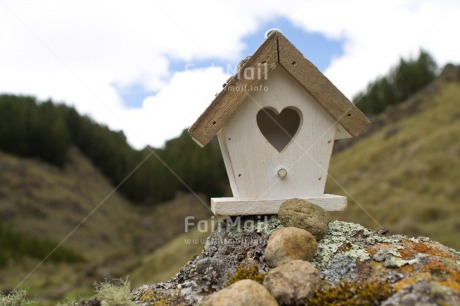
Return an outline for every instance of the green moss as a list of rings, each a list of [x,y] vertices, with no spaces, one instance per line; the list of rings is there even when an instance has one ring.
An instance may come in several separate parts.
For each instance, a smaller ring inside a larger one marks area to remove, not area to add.
[[[325,305],[346,306],[367,306],[380,305],[380,302],[384,301],[394,293],[394,290],[389,283],[385,282],[363,283],[351,283],[345,280],[335,286],[318,290],[310,300],[306,304],[306,306],[321,306]]]
[[[226,283],[227,287],[234,283],[241,280],[246,279],[254,280],[255,281],[261,284],[262,284],[265,277],[266,273],[263,273],[259,272],[259,270],[257,266],[253,266],[249,267],[245,264],[243,262],[237,269],[233,276],[232,274],[228,273],[228,279]]]

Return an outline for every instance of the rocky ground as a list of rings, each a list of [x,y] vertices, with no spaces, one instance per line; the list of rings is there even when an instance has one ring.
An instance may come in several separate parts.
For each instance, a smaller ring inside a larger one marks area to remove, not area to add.
[[[193,258],[172,278],[165,282],[148,285],[129,291],[129,287],[124,287],[126,300],[122,303],[94,300],[79,305],[125,305],[127,301],[136,305],[200,305],[204,306],[249,305],[257,306],[296,305],[318,306],[323,305],[385,305],[425,306],[432,305],[460,305],[460,253],[426,237],[412,238],[401,235],[390,235],[388,228],[374,232],[360,225],[341,221],[329,222],[328,213],[315,205],[299,199],[291,199],[282,204],[277,216],[254,216],[226,218],[217,223],[201,254]]]
[[[317,251],[311,263],[319,270],[323,288],[333,286],[345,279],[354,282],[369,283],[386,280],[394,289],[394,294],[380,305],[460,305],[460,253],[426,237],[412,238],[401,235],[389,235],[386,230],[375,232],[369,230],[358,224],[337,221],[329,222],[325,235],[317,244]],[[283,227],[278,218],[272,215],[264,219],[252,217],[225,219],[216,225],[216,229],[209,238],[202,253],[188,262],[175,277],[166,282],[143,286],[132,291],[133,299],[137,305],[154,305],[158,303],[177,305],[192,305],[202,302],[211,294],[224,288],[229,275],[233,275],[242,262],[258,268],[261,273],[271,270],[264,258],[268,238],[274,231]]]

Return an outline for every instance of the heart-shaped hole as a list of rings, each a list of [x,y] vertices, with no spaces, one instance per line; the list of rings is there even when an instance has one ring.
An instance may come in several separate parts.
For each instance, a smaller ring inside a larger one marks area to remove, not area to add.
[[[262,108],[257,114],[257,124],[260,130],[263,135],[275,149],[279,152],[283,151],[285,147],[289,144],[299,129],[301,124],[301,116],[299,111],[293,107],[289,107],[284,109],[279,113],[275,110],[271,108]]]

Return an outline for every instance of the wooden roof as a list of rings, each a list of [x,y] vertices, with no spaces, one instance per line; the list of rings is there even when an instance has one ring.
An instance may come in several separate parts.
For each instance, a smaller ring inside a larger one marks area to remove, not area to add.
[[[361,133],[370,122],[368,118],[329,81],[311,62],[306,59],[298,49],[294,46],[278,31],[274,31],[263,43],[250,59],[245,62],[240,71],[244,71],[250,67],[269,73],[279,65],[285,69],[300,85],[312,95],[315,99],[350,135],[354,137]],[[192,126],[189,130],[189,134],[199,145],[204,146],[208,144],[232,115],[241,105],[245,99],[252,92],[243,90],[231,90],[235,88],[254,88],[264,81],[263,77],[245,78],[245,74],[241,73],[232,78],[225,87]]]

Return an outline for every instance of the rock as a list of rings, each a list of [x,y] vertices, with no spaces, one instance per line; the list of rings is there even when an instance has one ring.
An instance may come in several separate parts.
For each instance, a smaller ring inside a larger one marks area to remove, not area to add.
[[[304,305],[307,300],[312,297],[315,291],[319,289],[321,280],[319,271],[310,263],[302,260],[294,260],[269,271],[264,280],[264,286],[275,298],[279,304],[296,305]]]
[[[382,301],[382,305],[460,305],[460,253],[426,237],[411,238],[403,235],[381,235],[358,224],[340,221],[333,221],[328,224],[327,232],[317,244],[317,249],[312,262],[319,271],[324,287],[335,286],[344,279],[354,284],[387,281],[396,292]],[[268,272],[270,269],[266,261],[266,247],[270,235],[283,227],[277,218],[272,216],[262,217],[240,217],[226,218],[216,223],[215,231],[210,236],[204,250],[197,256],[191,259],[177,274],[167,281],[132,289],[133,302],[137,305],[151,305],[162,302],[172,305],[197,305],[212,294],[224,288],[229,274],[233,275],[241,263],[257,266],[260,272]]]
[[[377,233],[377,234],[385,236],[385,235],[389,234],[390,230],[387,228],[382,228],[378,230]]]
[[[244,306],[248,305],[261,306],[277,306],[278,304],[274,298],[262,285],[252,280],[241,280],[231,285],[231,286],[211,295],[208,299],[207,298],[201,306]]]
[[[460,305],[460,296],[459,291],[447,286],[441,285],[438,282],[428,281],[421,281],[408,286],[396,293],[380,305],[383,306],[392,306],[396,305],[405,306],[413,306],[456,305]]]
[[[312,234],[302,229],[291,227],[283,228],[276,231],[270,236],[265,251],[265,260],[270,267],[276,267],[286,263],[292,260],[303,260],[308,261],[312,259],[317,249],[317,244],[315,239]]]
[[[388,281],[397,292],[381,304],[386,306],[397,305],[437,305],[441,304],[450,305],[459,305],[460,297],[460,253],[425,237],[412,238],[402,235],[383,236],[369,230],[357,224],[335,221],[328,224],[328,231],[318,245],[318,249],[313,262],[320,272],[322,279],[334,286],[343,279],[353,282],[367,282]],[[341,263],[347,262],[350,269],[345,269]],[[437,294],[433,292],[442,292]],[[414,295],[417,297],[414,301]]]
[[[150,285],[148,290],[152,291],[155,298],[148,303],[153,304],[166,301],[171,305],[195,305],[200,303],[212,293],[224,288],[229,274],[233,275],[242,262],[250,266],[256,265],[261,273],[269,271],[269,267],[264,260],[264,255],[268,239],[271,233],[283,227],[276,216],[246,216],[244,217],[228,217],[216,222],[214,230],[208,239],[202,253],[193,258],[173,277],[167,281]],[[139,288],[132,291],[134,301],[145,306],[143,296],[147,289]]]
[[[331,283],[335,284],[343,279],[352,280],[357,277],[357,264],[356,266],[357,258],[350,256],[346,255],[342,253],[340,253],[335,256],[331,260],[328,265],[328,269],[324,270],[321,275],[323,279]]]
[[[382,262],[385,261],[386,257],[385,259],[386,255],[385,252],[381,251],[377,251],[379,252],[375,253],[373,257],[372,257],[374,261],[378,262]]]
[[[280,207],[278,214],[279,219],[283,226],[288,227],[295,227],[309,231],[319,241],[325,234],[329,220],[329,213],[320,207],[310,203],[307,201],[299,199],[291,199],[284,202]]]
[[[399,258],[395,256],[391,256],[387,258],[383,264],[384,267],[389,268],[399,268],[403,266],[408,264],[411,265],[417,262],[417,259],[413,259],[407,260]]]

